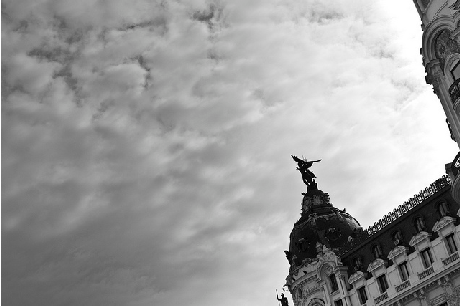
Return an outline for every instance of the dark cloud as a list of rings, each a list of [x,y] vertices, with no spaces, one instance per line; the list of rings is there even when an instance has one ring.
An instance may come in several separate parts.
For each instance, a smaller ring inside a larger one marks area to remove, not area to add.
[[[452,158],[456,149],[446,129],[441,108],[424,80],[418,52],[420,38],[416,13],[410,3],[395,14],[386,2],[359,1],[351,6],[349,1],[169,1],[22,1],[3,2],[2,53],[2,175],[3,303],[10,305],[254,305],[274,302],[274,289],[283,286],[288,267],[284,254],[292,225],[299,217],[302,183],[289,155],[294,154],[324,160],[315,167],[320,187],[331,194],[332,201],[367,226],[443,174],[443,164]],[[397,27],[402,21],[407,32]]]

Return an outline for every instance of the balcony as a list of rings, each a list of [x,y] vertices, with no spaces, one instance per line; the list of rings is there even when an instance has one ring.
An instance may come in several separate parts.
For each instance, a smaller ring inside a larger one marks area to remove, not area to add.
[[[407,280],[394,288],[397,290],[395,291],[399,292],[409,287],[411,286],[409,285],[411,285],[409,280]]]
[[[459,255],[458,252],[456,252],[454,253],[448,257],[442,260],[443,264],[446,266],[458,260],[459,259]]]
[[[420,280],[422,280],[428,276],[434,273],[434,270],[432,266],[428,268],[427,269],[420,273],[418,273],[418,276]]]
[[[450,96],[454,109],[455,109],[458,104],[459,102],[460,104],[460,79],[457,79],[450,87],[448,91],[449,91]]]
[[[385,300],[388,299],[388,293],[386,292],[382,294],[381,295],[374,299],[374,301],[376,305]]]

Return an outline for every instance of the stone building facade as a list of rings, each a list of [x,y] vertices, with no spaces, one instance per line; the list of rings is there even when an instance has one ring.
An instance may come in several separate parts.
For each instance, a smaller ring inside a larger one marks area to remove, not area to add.
[[[439,99],[446,115],[446,122],[450,131],[451,137],[460,146],[460,29],[459,25],[460,19],[460,0],[414,0],[415,5],[422,21],[422,47],[420,50],[426,72],[426,83],[433,85],[433,90]],[[455,156],[452,162],[446,165],[446,171],[449,175],[453,183],[452,192],[455,199],[460,202],[460,153]]]
[[[458,251],[460,247],[460,206],[452,197],[450,179],[446,176],[438,180],[364,231],[357,221],[344,210],[336,209],[330,202],[329,196],[321,190],[310,188],[303,198],[301,218],[296,222],[290,236],[289,251],[285,251],[290,267],[286,283],[292,295],[295,306],[393,305],[460,306],[460,257]]]

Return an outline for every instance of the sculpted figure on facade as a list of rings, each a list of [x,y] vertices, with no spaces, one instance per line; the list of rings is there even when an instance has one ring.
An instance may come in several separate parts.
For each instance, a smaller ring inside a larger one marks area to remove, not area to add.
[[[309,169],[315,162],[319,162],[322,160],[309,161],[306,159],[301,159],[293,155],[290,155],[297,164],[297,168],[301,173],[303,182],[308,186],[310,187],[311,186],[315,188],[316,184],[314,179],[316,178],[315,174],[311,171]]]

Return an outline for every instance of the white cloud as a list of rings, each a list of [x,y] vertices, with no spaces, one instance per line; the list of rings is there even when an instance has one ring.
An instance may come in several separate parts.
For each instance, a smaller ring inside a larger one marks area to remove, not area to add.
[[[335,206],[346,209],[366,227],[440,176],[457,149],[449,137],[440,106],[425,81],[418,51],[421,35],[415,10],[410,3],[396,13],[385,2],[313,1],[280,1],[198,1],[182,3],[177,1],[109,1],[11,1],[4,3],[2,138],[3,151],[2,186],[5,303],[13,305],[45,304],[126,305],[235,305],[264,305],[274,301],[274,289],[283,285],[288,269],[283,250],[288,248],[288,235],[300,211],[302,183],[289,154],[324,160],[314,168],[321,189],[330,193]]]

